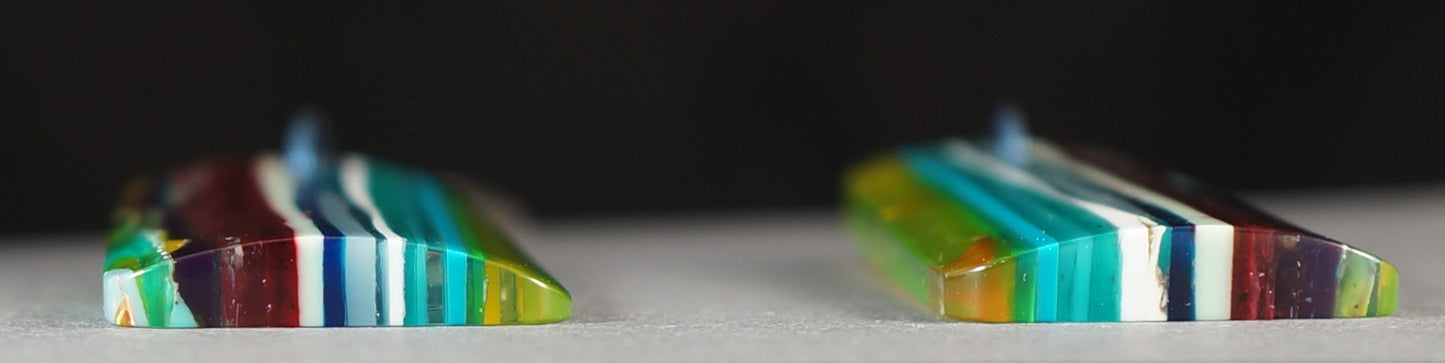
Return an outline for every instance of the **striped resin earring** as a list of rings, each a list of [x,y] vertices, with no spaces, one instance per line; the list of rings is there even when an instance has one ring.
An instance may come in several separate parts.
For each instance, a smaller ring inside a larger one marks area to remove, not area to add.
[[[287,137],[285,154],[204,160],[156,177],[133,182],[123,191],[103,268],[104,317],[118,325],[145,327],[312,327],[533,324],[562,321],[571,314],[569,292],[518,249],[484,193],[459,177],[440,175],[358,154],[334,155],[318,112],[299,112]]]
[[[1094,149],[1061,147],[1027,136],[1018,112],[1006,107],[998,115],[999,136],[986,142],[955,139],[906,147],[858,164],[844,177],[848,216],[865,255],[914,301],[939,314],[966,320],[997,322],[1062,322],[1280,319],[1384,316],[1395,310],[1398,282],[1396,269],[1384,260],[1348,245],[1283,222],[1218,191],[1181,176],[1157,172],[1128,159]]]

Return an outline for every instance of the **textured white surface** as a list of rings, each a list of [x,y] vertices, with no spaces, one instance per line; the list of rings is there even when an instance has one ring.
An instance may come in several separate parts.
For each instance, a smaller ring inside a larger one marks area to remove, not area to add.
[[[940,320],[895,298],[859,258],[835,217],[827,212],[772,213],[706,217],[590,220],[550,224],[538,235],[547,243],[530,245],[528,250],[575,294],[575,319],[555,325],[510,327],[250,329],[168,330],[117,328],[102,320],[100,309],[100,264],[104,243],[100,235],[8,237],[0,245],[0,361],[412,361],[485,360],[489,361],[870,360],[1167,360],[1445,360],[1445,248],[1440,232],[1445,226],[1445,187],[1390,190],[1323,191],[1256,198],[1261,206],[1315,231],[1349,242],[1394,262],[1401,274],[1401,308],[1393,318],[1233,322],[1057,324],[982,324]]]

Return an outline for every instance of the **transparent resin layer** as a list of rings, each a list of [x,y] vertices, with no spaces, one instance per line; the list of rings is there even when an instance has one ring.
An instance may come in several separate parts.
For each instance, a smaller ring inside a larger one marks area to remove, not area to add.
[[[1389,315],[1395,307],[1399,279],[1393,265],[1351,246],[1299,229],[1186,178],[1156,173],[1122,157],[1093,150],[1059,148],[1042,141],[1031,141],[1031,153],[1023,163],[1006,163],[977,145],[957,139],[938,143],[906,148],[897,153],[869,160],[850,170],[845,181],[848,217],[864,254],[912,300],[939,314],[961,319],[991,322],[1083,322],[1361,317]]]
[[[134,182],[123,194],[104,267],[103,286],[105,316],[118,325],[148,327],[296,327],[538,324],[565,320],[571,313],[571,297],[565,289],[513,245],[511,237],[485,207],[485,197],[467,182],[355,155],[341,157],[335,170],[305,181],[294,177],[275,154],[260,157],[212,160],[184,167],[161,178]]]

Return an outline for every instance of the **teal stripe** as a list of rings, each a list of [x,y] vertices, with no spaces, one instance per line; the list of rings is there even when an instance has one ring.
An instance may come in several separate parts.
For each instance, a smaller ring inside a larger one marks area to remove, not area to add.
[[[1095,240],[1092,262],[1093,271],[1089,315],[1091,321],[1120,321],[1121,280],[1122,257],[1119,248],[1119,234],[1112,231],[1108,233],[1097,235]]]
[[[1122,257],[1119,250],[1119,236],[1116,229],[1112,227],[1093,236],[1092,269],[1090,279],[1088,316],[1090,321],[1117,321],[1120,316],[1120,289]],[[1075,174],[1054,166],[1043,160],[1036,154],[1027,170],[1041,180],[1047,182],[1057,190],[1075,198],[1095,203],[1137,215],[1146,214],[1127,201],[1117,197]]]
[[[466,248],[463,244],[458,230],[449,211],[443,187],[435,177],[424,175],[418,178],[419,200],[430,222],[446,246],[446,252],[441,255],[444,274],[444,323],[451,325],[466,324],[467,259]]]
[[[1113,225],[1076,206],[1070,202],[1038,193],[1031,189],[1015,187],[1005,181],[993,178],[983,173],[975,173],[977,169],[959,168],[965,173],[989,186],[1008,203],[1046,233],[1059,241],[1058,282],[1057,321],[1088,321],[1091,308],[1091,295],[1095,240],[1102,235],[1106,238],[1113,231]],[[1117,244],[1114,239],[1107,242]]]
[[[1173,235],[1176,229],[1171,226],[1165,230],[1162,237],[1162,241],[1158,255],[1157,267],[1162,275],[1161,277],[1164,282],[1164,287],[1166,304],[1171,302],[1168,300],[1169,294],[1171,266],[1173,257],[1172,248]]]
[[[1060,268],[1059,285],[1061,289],[1058,308],[1058,321],[1088,321],[1088,310],[1091,266],[1092,262],[1092,251],[1093,239],[1086,237],[1060,243]],[[1069,268],[1063,267],[1068,260]]]
[[[406,260],[404,270],[406,287],[405,292],[406,308],[407,312],[404,319],[404,325],[416,326],[421,325],[426,325],[430,323],[430,315],[428,311],[429,292],[427,280],[427,267],[426,248],[424,244],[414,242],[406,244],[405,251]]]
[[[1056,186],[1047,185],[1044,179],[995,158],[992,155],[958,144],[956,148],[939,147],[933,150],[937,157],[951,163],[958,174],[996,195],[1000,201],[1021,215],[1030,225],[1041,227],[1043,232],[1058,242],[1058,260],[1056,317],[1058,321],[1097,321],[1096,312],[1103,318],[1118,318],[1118,273],[1119,265],[1117,233],[1113,224],[1080,207],[1069,197],[1047,194],[1043,190],[1058,192]],[[1018,177],[1029,178],[1041,185],[1035,187],[1021,187],[1011,181],[1012,177],[1001,177],[987,171],[994,168],[1008,168],[1018,172]],[[1102,282],[1113,281],[1112,287]]]
[[[1080,226],[1076,221],[1089,221],[1095,217],[1091,214],[1075,207],[1071,203],[1052,197],[1040,194],[1032,189],[1018,187],[1013,183],[994,177],[984,165],[975,165],[974,162],[985,163],[991,160],[978,160],[973,158],[992,156],[981,153],[969,154],[957,153],[949,155],[947,149],[941,148],[936,151],[943,159],[952,161],[957,172],[990,190],[1032,224],[1041,227],[1044,232],[1058,241],[1058,274],[1053,277],[1059,290],[1055,308],[1056,321],[1087,321],[1089,308],[1089,294],[1092,259],[1092,237],[1095,233]],[[994,160],[1001,166],[1008,167],[1000,160]]]
[[[1078,258],[1080,244],[1073,241],[1060,242],[1058,247],[1059,253],[1057,282],[1059,291],[1056,307],[1057,311],[1057,321],[1077,321],[1074,308],[1080,300],[1079,293],[1087,291],[1078,288],[1077,283],[1086,281],[1078,279]]]
[[[1034,321],[1047,322],[1057,320],[1058,267],[1059,253],[1057,241],[1023,217],[1006,203],[996,197],[1002,195],[959,173],[929,151],[921,148],[909,147],[901,151],[911,168],[923,180],[964,201],[981,212],[983,218],[989,219],[999,226],[1001,232],[1017,236],[1019,240],[1035,247],[1034,252],[1037,256],[1037,263],[1033,267],[1037,287],[1033,293],[1036,297]],[[1020,263],[1021,273],[1026,277],[1028,266]]]

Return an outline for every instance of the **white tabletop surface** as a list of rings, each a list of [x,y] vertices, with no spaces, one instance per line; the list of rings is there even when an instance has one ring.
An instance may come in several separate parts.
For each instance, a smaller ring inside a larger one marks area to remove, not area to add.
[[[1291,360],[1445,360],[1445,240],[1445,186],[1306,191],[1254,196],[1259,205],[1305,227],[1383,256],[1400,269],[1402,295],[1397,316],[1365,319],[1151,323],[987,324],[943,320],[910,306],[889,293],[876,273],[863,264],[834,214],[828,211],[775,212],[685,217],[608,218],[542,224],[528,251],[574,293],[575,315],[570,321],[554,325],[499,327],[246,329],[159,330],[114,327],[100,315],[100,267],[104,246],[102,233],[1,237],[0,248],[0,361],[397,361],[491,361],[886,360]]]

